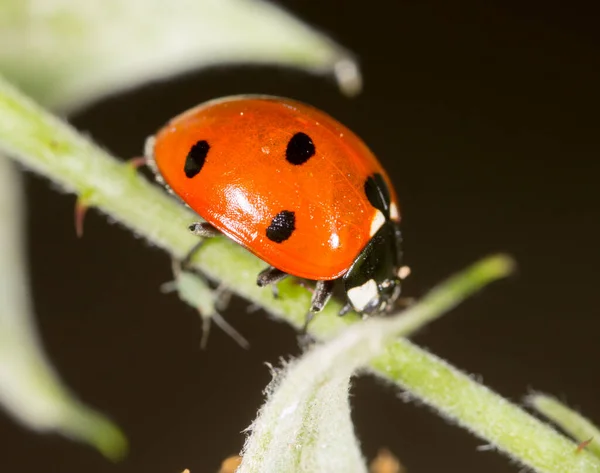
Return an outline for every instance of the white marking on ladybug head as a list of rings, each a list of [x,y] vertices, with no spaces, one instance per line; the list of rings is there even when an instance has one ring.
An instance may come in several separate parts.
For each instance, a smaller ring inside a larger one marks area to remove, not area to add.
[[[383,213],[381,211],[377,210],[371,222],[370,233],[370,237],[373,237],[377,232],[383,225],[385,222],[385,217]]]
[[[400,216],[398,207],[393,201],[390,206],[390,218],[393,220],[398,221],[400,220]]]
[[[352,288],[347,291],[347,296],[356,311],[360,312],[364,310],[370,302],[378,297],[378,287],[376,282],[372,278],[362,285]]]

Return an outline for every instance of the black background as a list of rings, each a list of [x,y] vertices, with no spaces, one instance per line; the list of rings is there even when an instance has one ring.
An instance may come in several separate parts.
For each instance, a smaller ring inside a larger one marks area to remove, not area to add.
[[[377,153],[397,187],[404,216],[405,254],[413,272],[406,291],[418,296],[452,272],[489,253],[500,250],[514,254],[519,264],[518,275],[483,292],[416,336],[415,341],[467,371],[480,375],[486,384],[516,402],[532,388],[555,394],[600,423],[597,377],[599,230],[598,181],[598,87],[600,76],[597,24],[598,12],[579,2],[549,3],[517,1],[305,1],[285,2],[294,13],[328,33],[359,56],[365,81],[364,93],[352,100],[339,94],[332,80],[272,67],[216,68],[110,98],[72,117],[72,122],[120,157],[139,156],[145,137],[176,113],[210,98],[237,93],[266,93],[294,97],[322,108],[355,130]],[[44,179],[27,175],[29,247],[36,312],[46,348],[65,381],[85,401],[109,414],[123,427],[131,441],[131,454],[122,464],[112,465],[91,449],[56,436],[38,436],[22,429],[3,414],[0,420],[0,471],[174,473],[186,467],[195,473],[216,471],[223,458],[241,449],[243,434],[263,399],[261,392],[270,378],[265,362],[277,363],[279,357],[298,353],[295,333],[288,326],[269,320],[261,312],[247,314],[245,301],[235,300],[225,316],[252,342],[248,353],[214,328],[207,353],[199,350],[200,322],[193,310],[157,290],[170,276],[168,257],[92,211],[87,217],[85,239],[76,240],[72,222],[74,197],[56,193]],[[397,390],[366,376],[355,381],[352,400],[357,433],[369,458],[385,445],[402,458],[410,473],[447,471],[500,473],[520,470],[500,454],[475,450],[483,442],[438,417],[427,408],[402,401]]]

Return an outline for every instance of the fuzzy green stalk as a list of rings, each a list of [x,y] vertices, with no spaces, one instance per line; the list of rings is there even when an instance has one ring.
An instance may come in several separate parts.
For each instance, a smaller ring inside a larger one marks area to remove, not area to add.
[[[156,186],[148,182],[124,163],[120,163],[68,125],[47,112],[0,78],[0,149],[24,164],[62,186],[65,190],[85,197],[86,204],[97,208],[177,258],[181,258],[197,240],[187,232],[187,226],[197,217]],[[511,457],[542,472],[555,473],[600,472],[600,461],[586,451],[576,454],[576,446],[564,437],[439,358],[402,339],[392,343],[384,355],[372,363],[373,372],[394,382],[444,415],[471,431]],[[311,295],[303,288],[286,281],[279,285],[281,298],[274,300],[269,289],[262,290],[255,285],[255,276],[265,265],[240,247],[221,237],[208,242],[194,259],[194,265],[211,277],[225,284],[238,294],[261,306],[275,316],[299,328],[303,323]],[[355,314],[341,319],[335,315],[341,306],[333,300],[310,326],[310,333],[320,339],[330,338],[347,325],[356,322]]]

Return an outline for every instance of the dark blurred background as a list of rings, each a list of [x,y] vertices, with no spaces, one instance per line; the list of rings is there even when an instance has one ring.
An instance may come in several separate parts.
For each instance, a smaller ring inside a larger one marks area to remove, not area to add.
[[[514,278],[492,286],[413,338],[416,342],[471,373],[508,398],[519,401],[531,388],[555,394],[600,423],[596,360],[600,310],[598,306],[600,218],[598,202],[598,85],[600,81],[598,11],[582,2],[432,0],[391,2],[382,0],[313,2],[294,0],[283,3],[303,19],[325,31],[357,54],[364,73],[365,91],[354,100],[341,96],[332,80],[272,67],[233,67],[208,70],[110,98],[72,117],[73,123],[119,157],[139,156],[145,138],[173,115],[206,99],[236,93],[266,93],[294,97],[322,108],[355,130],[376,152],[396,183],[403,211],[406,258],[413,271],[406,293],[419,296],[446,276],[490,252],[507,251],[517,258],[520,270]],[[0,414],[0,472],[177,473],[187,466],[194,473],[214,472],[225,457],[241,450],[244,430],[254,418],[270,376],[265,363],[299,352],[294,330],[259,313],[246,313],[246,302],[235,299],[225,317],[252,342],[248,353],[214,327],[207,352],[199,351],[200,319],[193,310],[157,289],[171,276],[168,257],[92,211],[86,221],[85,239],[77,240],[72,226],[74,197],[57,193],[48,182],[28,174],[30,259],[37,315],[46,348],[65,381],[85,401],[112,416],[131,439],[131,454],[122,464],[111,464],[91,449],[56,436],[37,436]],[[370,377],[356,379],[352,399],[357,432],[367,457],[372,458],[380,446],[386,446],[399,456],[410,472],[516,472],[520,469],[498,453],[476,450],[483,442],[440,418],[425,407],[403,401],[396,390]]]

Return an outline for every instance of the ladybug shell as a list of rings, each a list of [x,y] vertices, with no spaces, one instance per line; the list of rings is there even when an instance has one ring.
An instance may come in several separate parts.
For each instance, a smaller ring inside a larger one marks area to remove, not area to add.
[[[173,119],[148,142],[148,152],[153,155],[155,168],[170,188],[200,216],[233,240],[242,245],[270,265],[294,276],[314,280],[333,280],[344,274],[386,219],[370,202],[364,189],[369,176],[380,174],[389,188],[391,201],[390,218],[399,221],[396,196],[386,173],[374,155],[355,134],[328,115],[310,106],[292,100],[266,96],[233,96],[208,102],[190,110]]]

